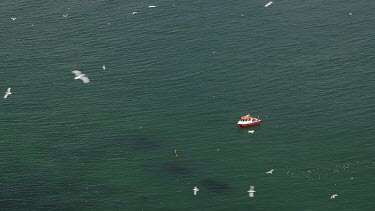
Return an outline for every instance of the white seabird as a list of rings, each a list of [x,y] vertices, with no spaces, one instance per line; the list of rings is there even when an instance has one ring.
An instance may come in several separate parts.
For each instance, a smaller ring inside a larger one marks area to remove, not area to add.
[[[84,74],[82,74],[82,72],[78,70],[75,70],[71,72],[74,73],[76,77],[74,78],[75,80],[79,79],[83,81],[83,83],[89,83],[90,81],[88,77]]]
[[[336,196],[337,198],[338,194],[335,194],[331,196],[331,199],[335,199]]]
[[[151,5],[147,7],[151,8],[155,8],[157,6]]]
[[[69,14],[66,14],[62,16],[66,18],[68,15]]]
[[[273,2],[271,1],[267,3],[264,7],[266,7],[270,6]]]
[[[274,170],[275,169],[272,169],[268,171],[267,170],[266,174],[272,174]]]
[[[254,190],[254,186],[250,186],[250,188],[248,192],[249,193],[249,197],[254,197],[254,193],[257,191]]]
[[[12,89],[10,88],[9,87],[5,93],[4,98],[5,99],[10,95],[12,94],[10,90]]]
[[[253,134],[255,131],[254,130],[251,130],[247,132]]]
[[[103,70],[106,70],[106,66],[104,64],[102,67]]]
[[[197,193],[199,190],[196,185],[193,190],[194,191],[194,195],[197,195]]]
[[[132,13],[133,15],[138,13],[139,12],[134,12]]]
[[[11,18],[13,21],[17,19],[15,18]]]

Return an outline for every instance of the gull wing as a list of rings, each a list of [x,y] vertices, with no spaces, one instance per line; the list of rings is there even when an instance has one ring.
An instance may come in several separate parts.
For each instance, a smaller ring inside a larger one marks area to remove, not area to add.
[[[273,2],[271,1],[269,2],[264,6],[266,7],[270,6]]]
[[[254,190],[254,186],[250,186],[250,190]]]
[[[8,88],[7,90],[8,94],[11,90],[11,88]]]
[[[252,191],[250,194],[249,192],[249,197],[254,197],[254,193]]]
[[[80,78],[84,83],[89,83],[90,81],[88,77],[84,76]]]
[[[78,70],[73,70],[72,73],[75,74],[76,77],[80,76],[81,74],[82,76],[82,72]]]

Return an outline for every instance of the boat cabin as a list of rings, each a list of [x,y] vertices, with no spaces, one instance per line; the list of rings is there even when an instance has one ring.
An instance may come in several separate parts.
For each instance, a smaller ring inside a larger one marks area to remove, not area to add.
[[[249,114],[246,115],[241,117],[241,121],[250,121],[254,118]]]

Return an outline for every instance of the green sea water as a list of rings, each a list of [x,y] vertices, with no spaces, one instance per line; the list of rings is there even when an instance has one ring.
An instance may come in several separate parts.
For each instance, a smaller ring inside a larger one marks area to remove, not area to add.
[[[374,210],[375,182],[374,136],[375,102],[374,88],[375,1],[369,0],[356,1],[346,0],[276,1],[267,8],[263,7],[268,1],[143,0],[139,1],[101,0],[62,1],[1,0],[0,5],[0,91],[12,87],[12,95],[0,102],[0,210],[283,210],[287,211],[314,210]],[[249,113],[262,118],[262,125],[253,127],[254,135],[236,126],[239,117]],[[73,69],[81,69],[92,80],[88,85],[73,79]],[[249,185],[255,186],[255,198],[248,198]],[[192,194],[194,185],[200,189],[196,197]],[[274,168],[272,176],[265,173]],[[334,194],[338,194],[337,199],[329,199]]]

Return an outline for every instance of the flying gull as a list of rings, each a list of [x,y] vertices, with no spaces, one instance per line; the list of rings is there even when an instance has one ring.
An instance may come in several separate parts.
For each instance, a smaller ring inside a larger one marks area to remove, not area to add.
[[[13,21],[17,19],[15,18],[11,18]]]
[[[106,66],[104,64],[102,67],[103,70],[106,70]]]
[[[12,94],[10,90],[12,89],[10,88],[9,87],[5,93],[4,98],[5,99],[10,95]]]
[[[75,78],[74,78],[75,80],[79,79],[83,81],[83,83],[88,83],[90,82],[88,77],[84,74],[82,74],[82,72],[78,70],[75,70],[71,72],[75,74]]]
[[[266,7],[270,6],[273,2],[271,1],[267,3],[264,7]]]
[[[272,169],[268,171],[267,170],[266,174],[272,174],[274,170],[275,169]]]
[[[253,134],[255,131],[254,130],[251,130],[247,132]]]
[[[151,8],[155,8],[157,6],[151,5],[147,7]]]
[[[250,186],[250,188],[248,192],[249,193],[249,197],[254,197],[254,193],[257,191],[254,191],[254,186]]]
[[[66,14],[62,16],[66,18],[68,15],[69,14]]]
[[[331,196],[331,199],[335,199],[336,196],[337,198],[338,194],[335,194]]]
[[[194,191],[194,195],[197,195],[197,192],[200,190],[195,186],[193,190]]]

